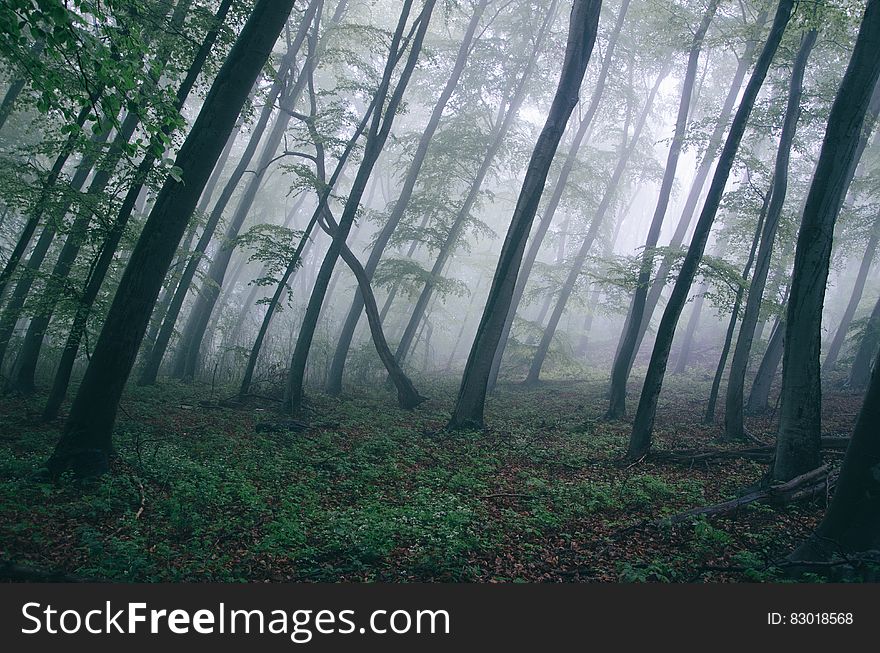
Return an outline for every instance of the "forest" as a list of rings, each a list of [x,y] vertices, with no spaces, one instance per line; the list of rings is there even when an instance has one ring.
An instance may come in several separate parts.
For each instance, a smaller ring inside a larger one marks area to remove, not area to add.
[[[688,583],[878,581],[880,572],[880,0],[3,0],[0,17],[0,579],[116,582],[257,581],[655,582]]]

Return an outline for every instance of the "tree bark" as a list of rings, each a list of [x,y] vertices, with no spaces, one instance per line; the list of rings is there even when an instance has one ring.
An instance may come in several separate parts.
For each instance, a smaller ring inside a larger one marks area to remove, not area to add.
[[[752,109],[789,20],[794,0],[779,0],[772,27],[744,92],[717,164],[715,172],[688,251],[659,325],[654,347],[639,402],[628,449],[628,457],[635,460],[642,458],[649,451],[657,403],[676,326],[695,276],[737,152]]]
[[[777,450],[773,473],[775,480],[787,480],[817,466],[820,462],[821,414],[821,381],[820,377],[821,317],[830,259],[834,226],[851,177],[857,163],[854,159],[873,90],[880,76],[880,0],[869,0],[849,63],[830,112],[819,158],[804,208],[797,241],[791,290],[788,303]]]
[[[185,183],[169,176],[161,189],[124,272],[58,444],[47,464],[49,474],[54,477],[68,469],[81,476],[101,474],[107,470],[112,447],[112,430],[124,386],[132,367],[165,275],[201,193],[241,110],[250,89],[264,65],[291,11],[295,0],[257,0],[226,60],[218,72],[197,119],[181,147],[175,162]]]
[[[758,321],[778,226],[787,192],[790,156],[800,114],[804,74],[809,57],[817,38],[817,30],[811,29],[803,37],[792,68],[787,101],[774,169],[770,204],[761,234],[761,241],[739,333],[731,362],[725,401],[725,440],[732,441],[744,439],[744,395],[745,379],[756,326]]]
[[[571,114],[578,100],[578,94],[595,43],[602,0],[575,0],[571,10],[566,51],[555,95],[542,131],[535,145],[499,259],[478,329],[468,358],[458,396],[448,427],[454,429],[482,428],[485,398],[492,364],[509,311],[526,243],[544,188],[549,169]]]
[[[622,335],[621,342],[612,370],[609,403],[606,418],[616,419],[625,415],[626,386],[636,353],[636,345],[645,310],[654,260],[653,250],[657,245],[671,194],[679,159],[687,128],[687,121],[693,98],[700,53],[704,39],[718,6],[717,0],[710,0],[692,40],[680,99],[673,138],[671,143],[655,209],[645,243],[639,274],[629,318],[628,327]]]
[[[796,561],[808,561],[827,560],[839,555],[848,556],[856,553],[880,549],[880,476],[876,473],[880,462],[880,439],[877,427],[880,422],[880,352],[878,352],[870,382],[840,470],[836,489],[826,514],[813,535],[790,555],[790,559]],[[876,0],[869,0],[869,5],[876,4]]]

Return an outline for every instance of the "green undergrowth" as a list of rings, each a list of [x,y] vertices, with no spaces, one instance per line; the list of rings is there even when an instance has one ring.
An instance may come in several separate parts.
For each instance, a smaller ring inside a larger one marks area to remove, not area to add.
[[[450,433],[442,430],[456,389],[450,381],[420,380],[420,390],[433,398],[414,412],[399,410],[384,393],[309,397],[306,431],[267,431],[256,426],[281,420],[270,401],[235,408],[221,407],[207,386],[166,384],[132,391],[124,400],[115,438],[118,456],[110,474],[91,482],[65,478],[54,485],[35,481],[33,475],[50,453],[60,426],[37,421],[41,397],[4,399],[0,407],[0,555],[4,560],[88,578],[139,581],[339,581],[653,581],[772,580],[778,576],[772,562],[810,531],[825,507],[819,502],[775,510],[755,505],[730,518],[697,521],[672,528],[639,524],[727,498],[759,479],[764,469],[754,462],[731,460],[700,466],[646,462],[633,466],[622,463],[629,423],[602,421],[604,384],[597,381],[543,385],[533,390],[504,385],[488,405],[487,431]],[[699,424],[699,404],[685,392],[679,402],[662,406],[657,447],[710,447],[712,432]]]

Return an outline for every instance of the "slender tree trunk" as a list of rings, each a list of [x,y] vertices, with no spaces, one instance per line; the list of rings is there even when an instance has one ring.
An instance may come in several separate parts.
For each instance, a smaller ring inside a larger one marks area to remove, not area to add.
[[[81,109],[74,123],[75,127],[62,146],[60,152],[42,183],[40,193],[16,243],[0,273],[0,296],[2,296],[12,276],[20,262],[48,206],[56,184],[68,160],[76,146],[76,134],[85,124],[91,114],[91,106],[86,106]]]
[[[765,412],[769,409],[769,395],[775,375],[783,354],[785,328],[781,321],[777,321],[768,343],[767,348],[756,373],[750,393],[746,411],[753,415]]]
[[[695,334],[699,324],[705,299],[705,295],[708,290],[708,284],[702,283],[696,294],[682,341],[681,347],[678,354],[676,365],[673,371],[674,374],[681,374],[685,373],[691,357]]]
[[[420,138],[404,179],[401,190],[390,216],[375,240],[365,267],[367,278],[371,281],[386,247],[404,214],[411,198],[430,143],[439,126],[443,112],[458,83],[472,48],[475,33],[489,0],[479,0],[466,30],[451,73],[444,88],[435,104],[426,126]],[[327,393],[331,395],[337,395],[341,392],[344,368],[353,337],[363,309],[364,300],[359,291],[357,291],[342,327],[328,374]]]
[[[628,449],[628,458],[635,460],[642,458],[649,451],[657,404],[677,323],[695,276],[737,152],[752,109],[789,20],[795,0],[779,0],[772,27],[744,92],[717,164],[715,172],[688,251],[659,325],[654,347],[639,402]]]
[[[13,80],[7,89],[0,107],[0,129],[2,129],[13,110],[15,103],[27,84],[27,80],[24,76]],[[34,57],[38,57],[42,53],[45,43],[43,39],[39,39],[31,45],[29,54]]]
[[[142,194],[147,179],[156,161],[155,148],[150,148],[136,170],[132,184],[122,201],[116,218],[102,245],[97,259],[86,282],[86,286],[78,303],[71,328],[61,356],[43,413],[44,419],[50,420],[56,417],[66,394],[81,340],[86,331],[88,319],[93,305],[99,294],[104,280],[112,265],[116,252],[134,208]],[[216,22],[206,35],[176,93],[175,107],[179,112],[183,107],[205,64],[219,33],[221,22]],[[228,11],[227,0],[223,0],[215,17],[223,16]],[[162,131],[167,137],[171,132],[170,127],[164,127]]]
[[[499,259],[478,329],[468,359],[456,403],[448,427],[455,429],[482,428],[485,399],[492,364],[510,308],[511,302],[529,233],[542,195],[549,169],[571,114],[578,100],[578,93],[595,43],[602,0],[575,0],[571,10],[566,51],[556,91],[542,131],[535,145]]]
[[[523,297],[525,289],[544,239],[551,225],[571,173],[576,165],[578,152],[593,124],[593,119],[599,107],[613,59],[614,54],[629,6],[629,0],[622,0],[614,27],[609,37],[601,68],[594,87],[590,102],[574,136],[567,155],[527,249],[522,262],[508,313],[493,361],[487,390],[492,391],[496,385],[503,356],[515,318]],[[551,297],[547,296],[538,324],[543,323],[543,316],[549,308]]]
[[[798,235],[787,314],[780,414],[773,479],[789,480],[819,466],[821,459],[821,384],[820,376],[821,316],[829,266],[834,226],[855,165],[854,156],[861,136],[872,92],[880,76],[880,0],[868,0],[863,19],[850,61],[830,112],[819,158],[807,198]]]
[[[627,328],[621,338],[621,343],[612,370],[609,403],[606,418],[615,419],[622,417],[626,411],[625,406],[627,383],[636,353],[636,345],[645,310],[654,261],[654,249],[657,245],[671,194],[681,150],[686,134],[688,117],[694,98],[694,88],[703,41],[717,9],[718,0],[711,0],[692,39],[679,105],[673,138],[671,143],[655,209],[646,240]]]
[[[745,379],[755,331],[759,316],[778,226],[787,191],[790,154],[798,123],[803,86],[803,78],[807,62],[817,37],[817,31],[813,28],[804,35],[793,65],[788,95],[788,101],[779,142],[775,164],[770,204],[762,231],[760,247],[739,333],[731,362],[725,405],[725,440],[732,441],[745,439],[743,411]]]
[[[418,27],[413,37],[408,56],[393,93],[389,96],[389,85],[399,55],[406,47],[406,43],[401,44],[402,35],[407,22],[412,0],[405,0],[399,22],[392,41],[382,80],[374,98],[375,105],[361,163],[328,250],[321,265],[306,311],[293,354],[284,401],[292,412],[299,412],[303,395],[305,368],[321,309],[333,271],[351,229],[355,215],[375,164],[384,146],[398,108],[419,56],[424,38],[435,4],[435,0],[426,0],[418,21]],[[383,111],[386,98],[389,98],[387,108]]]
[[[756,39],[749,39],[742,55],[738,60],[738,64],[729,90],[699,166],[693,180],[675,230],[669,244],[670,248],[679,249],[683,244],[713,164],[718,153],[744,79],[754,59],[757,43]],[[641,326],[639,330],[634,350],[638,352],[660,299],[667,284],[667,280],[676,256],[671,254],[663,257],[648,295]],[[758,15],[753,28],[758,34],[765,24],[769,13],[765,9]],[[615,358],[619,355],[619,349],[623,342],[619,342]],[[676,366],[675,373],[682,371]],[[624,328],[629,329],[628,320]]]
[[[250,89],[267,60],[293,6],[293,0],[257,0],[226,60],[218,72],[197,119],[181,147],[175,162],[185,183],[169,176],[163,185],[127,265],[59,441],[47,465],[51,477],[70,469],[79,476],[105,473],[112,448],[112,430],[124,386],[132,367],[165,275],[201,193],[241,110]]]
[[[6,306],[0,316],[0,365],[5,357],[10,340],[33,282],[56,234],[56,226],[51,219],[44,227],[13,290]],[[71,192],[80,192],[96,164],[96,156],[84,156],[70,182]],[[111,130],[107,129],[92,139],[92,145],[98,146],[105,142]],[[73,200],[64,202],[55,214],[63,217],[67,212]]]
[[[844,343],[851,323],[860,302],[868,277],[880,237],[880,213],[877,214],[867,245],[865,253],[861,261],[851,296],[825,357],[823,369],[830,370],[835,366]]]
[[[435,260],[424,287],[417,300],[400,340],[395,354],[399,363],[403,363],[410,349],[414,337],[443,270],[456,248],[467,223],[484,181],[507,134],[514,121],[527,94],[527,83],[534,70],[539,51],[556,11],[557,5],[554,1],[541,27],[529,60],[523,73],[504,112],[503,117],[499,114],[490,147],[485,154],[480,167],[463,204],[459,211]]]
[[[534,356],[525,382],[528,386],[539,382],[540,372],[566,305],[580,275],[590,249],[612,204],[621,180],[652,109],[653,103],[662,81],[669,72],[668,64],[661,71],[647,99],[628,145],[622,148],[618,161],[585,237],[573,261],[572,266],[562,288]]]
[[[156,381],[161,364],[173,335],[177,320],[196,274],[226,208],[241,180],[248,169],[273,114],[275,103],[289,82],[289,75],[306,33],[322,4],[322,0],[311,0],[294,40],[282,59],[260,115],[252,131],[247,146],[213,208],[197,244],[177,285],[154,344],[146,355],[138,377],[138,384],[142,386],[151,385]],[[285,112],[278,112],[275,125],[284,117],[285,122],[290,116]],[[264,158],[267,150],[272,149],[270,160],[278,146],[270,148],[267,142],[263,149]],[[209,282],[204,292],[211,292],[212,287]],[[244,196],[237,207],[244,208]],[[265,165],[260,165],[257,172],[262,172]],[[210,315],[205,316],[205,326]],[[239,218],[239,210],[234,217]],[[340,2],[341,7],[346,2]],[[181,347],[186,347],[182,341]]]
[[[880,342],[880,299],[877,300],[865,328],[865,332],[858,346],[848,382],[849,387],[856,390],[861,390],[867,386],[871,373],[871,362]]]
[[[737,289],[724,341],[711,388],[703,421],[707,425],[714,425],[715,412],[721,381],[732,342],[745,290],[744,285],[740,285]],[[742,278],[747,284],[752,265],[761,239],[762,229],[768,209],[773,189],[765,193],[746,263],[743,269]]]

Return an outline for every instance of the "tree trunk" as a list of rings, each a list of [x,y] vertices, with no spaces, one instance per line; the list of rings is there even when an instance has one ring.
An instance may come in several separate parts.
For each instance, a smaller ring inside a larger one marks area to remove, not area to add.
[[[702,257],[740,142],[745,131],[749,116],[789,20],[794,0],[780,0],[770,32],[744,92],[717,164],[715,172],[688,251],[659,325],[654,347],[639,402],[628,449],[628,456],[636,461],[649,451],[657,404],[677,323]]]
[[[691,43],[685,75],[683,82],[673,138],[671,143],[655,209],[645,243],[639,274],[629,318],[628,326],[621,338],[621,343],[612,370],[609,403],[606,418],[616,419],[625,415],[626,386],[636,353],[636,345],[645,310],[654,260],[653,250],[657,245],[671,194],[681,150],[686,133],[688,115],[692,104],[700,54],[704,38],[717,9],[718,0],[710,0]]]
[[[612,204],[621,180],[648,118],[661,83],[670,70],[667,64],[660,73],[647,99],[628,145],[623,147],[614,170],[591,222],[590,227],[573,261],[572,266],[565,281],[533,358],[525,383],[531,385],[539,382],[540,372],[568,300],[580,275],[590,249]]]
[[[479,0],[466,30],[451,73],[445,86],[435,104],[426,126],[420,138],[404,179],[401,190],[390,216],[375,240],[365,267],[366,278],[371,281],[389,241],[403,216],[411,198],[430,143],[440,123],[442,114],[458,83],[472,48],[475,33],[489,0]],[[328,374],[327,393],[331,395],[337,395],[341,392],[344,368],[353,337],[364,306],[363,298],[358,290],[343,324]]]
[[[820,377],[821,317],[830,259],[834,226],[855,165],[854,156],[861,136],[872,92],[880,76],[880,0],[869,0],[849,64],[830,112],[819,158],[807,198],[798,235],[787,314],[779,424],[773,479],[787,480],[818,466],[821,461],[821,381]]]
[[[448,427],[455,429],[482,428],[485,398],[492,364],[511,305],[512,298],[527,239],[542,195],[549,169],[570,116],[578,100],[578,94],[595,43],[602,0],[574,0],[570,16],[566,51],[555,95],[542,131],[535,145],[499,259],[478,329],[468,359],[456,403]]]
[[[714,423],[716,405],[721,381],[732,342],[733,336],[739,316],[740,309],[745,289],[744,285],[740,285],[737,289],[721,353],[713,380],[707,405],[703,420],[703,424],[710,425]],[[771,200],[772,189],[765,194],[758,220],[746,263],[743,269],[742,278],[747,284],[752,265],[761,239],[762,230]]]
[[[401,38],[407,22],[412,0],[405,0],[399,22],[392,41],[382,80],[374,98],[374,109],[361,162],[332,240],[321,266],[306,311],[293,354],[285,396],[285,403],[292,412],[298,412],[302,401],[305,370],[309,352],[326,292],[338,258],[351,229],[362,196],[376,162],[382,151],[404,93],[419,56],[424,38],[435,4],[435,0],[426,0],[421,15],[416,19],[419,24],[412,41],[408,57],[386,109],[382,110],[389,95],[389,85],[398,58],[406,47],[406,42],[401,46]]]
[[[618,40],[623,26],[630,2],[622,0],[614,27],[609,37],[601,68],[587,109],[574,136],[565,160],[541,217],[530,241],[519,271],[508,313],[493,361],[488,386],[490,393],[495,387],[507,342],[529,278],[544,239],[551,225],[571,173],[577,162],[577,154],[591,127],[602,97]],[[544,322],[541,316],[539,323]],[[552,298],[548,295],[547,302]]]
[[[804,72],[811,52],[817,37],[817,30],[811,29],[803,37],[792,68],[786,111],[784,115],[774,170],[770,204],[761,234],[761,241],[753,277],[750,285],[742,322],[731,362],[725,402],[725,440],[732,441],[745,439],[743,410],[745,379],[756,326],[758,321],[777,231],[787,191],[790,156],[800,114]]]
[[[880,300],[879,298],[873,309],[866,326],[864,335],[861,340],[857,350],[851,371],[848,384],[851,389],[860,390],[867,386],[871,373],[871,362],[880,342]]]
[[[691,311],[678,355],[675,367],[673,371],[674,374],[681,374],[685,373],[691,357],[695,334],[699,324],[705,299],[705,294],[708,290],[708,285],[704,282],[696,293]]]
[[[790,555],[790,559],[796,561],[820,561],[880,549],[880,476],[876,473],[880,462],[880,433],[876,427],[880,422],[880,352],[878,352],[870,382],[842,464],[835,492],[825,516],[813,535]]]
[[[765,412],[769,409],[769,395],[775,375],[783,354],[785,326],[778,320],[768,343],[767,348],[756,373],[750,393],[746,410],[748,414],[756,415]]]
[[[865,253],[861,261],[851,296],[831,343],[828,348],[823,366],[824,370],[831,370],[835,365],[846,338],[850,324],[861,300],[880,237],[880,212],[876,218],[867,244]]]
[[[60,439],[47,465],[49,474],[54,477],[68,469],[79,475],[94,475],[106,472],[112,448],[112,431],[120,399],[165,275],[201,193],[241,110],[250,89],[267,60],[294,4],[293,0],[257,0],[226,60],[218,72],[195,123],[181,147],[175,162],[185,183],[170,176],[166,179],[126,267]]]

